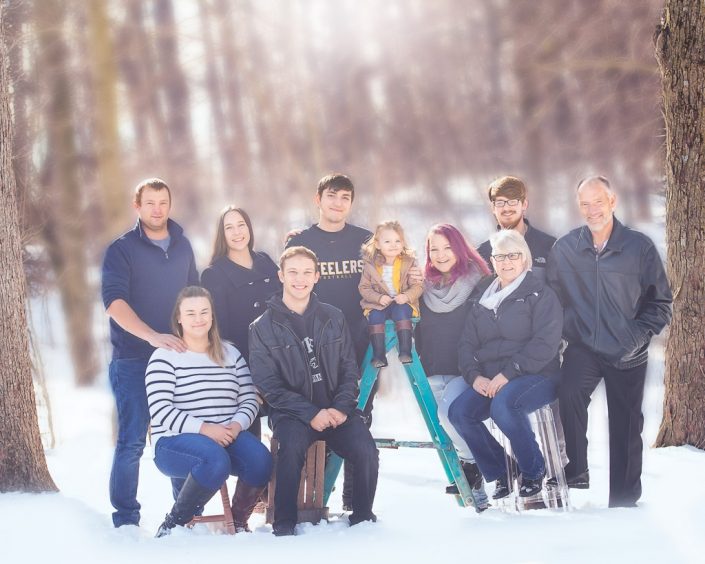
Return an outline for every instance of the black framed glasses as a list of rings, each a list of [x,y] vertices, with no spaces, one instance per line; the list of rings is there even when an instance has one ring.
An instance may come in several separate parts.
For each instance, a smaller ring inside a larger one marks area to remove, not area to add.
[[[522,257],[522,252],[510,252],[512,253],[501,254],[497,254],[491,255],[493,259],[497,262],[502,262],[506,259],[513,260],[517,260]]]
[[[521,203],[522,200],[518,199],[512,199],[510,200],[497,200],[493,201],[493,206],[497,208],[502,208],[506,206],[514,207]]]

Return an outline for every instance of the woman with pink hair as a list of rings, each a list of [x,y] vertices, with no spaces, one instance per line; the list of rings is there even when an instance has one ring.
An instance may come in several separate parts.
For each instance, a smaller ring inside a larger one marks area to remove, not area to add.
[[[457,228],[449,224],[438,224],[431,227],[426,239],[425,289],[420,304],[421,319],[416,328],[416,348],[438,405],[438,418],[451,439],[459,455],[464,472],[474,492],[479,511],[487,508],[487,496],[484,489],[482,476],[466,443],[448,420],[448,408],[455,398],[470,387],[460,375],[458,364],[458,347],[468,310],[468,298],[479,281],[490,272],[488,266]],[[458,493],[457,485],[453,484],[445,489],[449,493]]]

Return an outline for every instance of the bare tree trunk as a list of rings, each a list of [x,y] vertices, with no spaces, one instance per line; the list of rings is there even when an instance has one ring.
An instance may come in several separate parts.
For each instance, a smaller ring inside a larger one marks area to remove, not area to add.
[[[15,182],[12,164],[12,131],[5,45],[4,20],[4,5],[0,4],[0,254],[3,258],[3,267],[0,272],[0,375],[0,435],[3,441],[0,450],[0,492],[15,491],[56,491],[56,487],[49,473],[40,438],[32,380],[25,301],[25,280],[22,264],[22,254]]]
[[[89,2],[87,5],[90,45],[93,55],[93,81],[95,89],[96,124],[96,137],[97,145],[95,149],[97,157],[99,184],[102,196],[100,200],[102,207],[104,241],[113,238],[123,231],[128,221],[127,212],[128,208],[124,205],[127,193],[121,167],[120,142],[118,130],[117,81],[117,67],[106,6],[103,2]]]
[[[192,217],[197,217],[204,195],[209,193],[210,187],[196,182],[197,156],[191,126],[191,112],[188,82],[180,61],[177,34],[177,28],[172,0],[155,0],[154,13],[157,31],[156,47],[163,95],[166,102],[167,129],[169,133],[169,141],[168,148],[170,167],[166,180],[176,191],[180,209],[187,210]]]
[[[77,385],[89,385],[94,382],[98,369],[98,365],[91,324],[94,293],[87,280],[85,219],[83,211],[83,191],[79,181],[76,146],[74,135],[70,85],[66,70],[67,48],[60,34],[63,9],[58,0],[46,0],[34,12],[38,20],[42,69],[51,97],[47,109],[48,150],[47,155],[47,196],[45,206],[47,216],[44,228],[44,236],[51,261],[58,281]]]
[[[705,286],[702,278],[705,267],[705,197],[703,182],[705,178],[705,51],[705,6],[701,0],[667,0],[661,23],[656,33],[656,55],[661,69],[666,129],[666,142],[668,273],[674,289],[674,314],[666,349],[664,415],[656,442],[656,446],[691,445],[705,449],[705,309]]]

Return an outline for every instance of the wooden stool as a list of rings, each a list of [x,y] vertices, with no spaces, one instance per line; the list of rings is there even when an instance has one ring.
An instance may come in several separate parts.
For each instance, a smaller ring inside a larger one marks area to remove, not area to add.
[[[228,534],[236,534],[232,513],[228,489],[226,480],[220,488],[220,493],[222,500],[223,510],[222,514],[195,516],[187,525],[189,528],[198,523],[219,523],[224,532]]]
[[[329,513],[328,507],[324,507],[324,479],[326,452],[325,441],[316,441],[308,449],[304,466],[302,472],[298,495],[297,508],[297,523],[306,522],[317,523],[323,519],[328,519]],[[268,500],[266,512],[266,523],[271,524],[274,519],[274,496],[276,487],[277,457],[279,443],[277,439],[272,438],[270,448],[274,463],[272,475],[268,487]]]

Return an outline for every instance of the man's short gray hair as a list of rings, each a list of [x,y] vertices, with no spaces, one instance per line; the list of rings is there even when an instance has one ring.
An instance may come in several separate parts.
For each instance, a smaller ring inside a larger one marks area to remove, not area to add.
[[[598,183],[602,184],[610,195],[614,195],[615,193],[611,186],[610,182],[605,176],[601,175],[592,175],[584,178],[579,181],[576,187],[576,192],[579,191],[582,186],[589,184]]]

